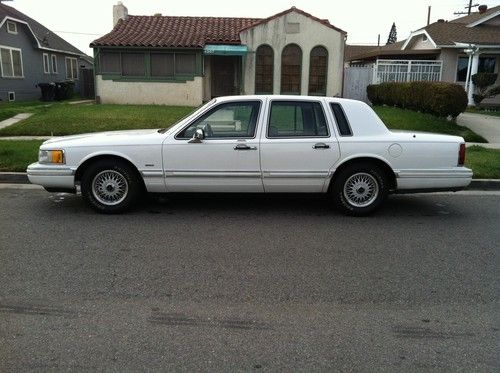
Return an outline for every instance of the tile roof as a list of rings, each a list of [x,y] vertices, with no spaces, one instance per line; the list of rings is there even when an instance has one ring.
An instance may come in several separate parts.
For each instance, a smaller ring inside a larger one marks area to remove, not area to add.
[[[296,12],[314,20],[328,27],[344,33],[346,33],[332,25],[326,20],[319,19],[299,9],[293,7],[266,19],[254,18],[245,18],[195,17],[163,16],[128,16],[126,20],[120,20],[111,32],[92,42],[90,47],[107,46],[136,47],[202,48],[207,44],[241,44],[239,32],[269,21],[291,12]]]
[[[0,22],[6,18],[4,17],[11,17],[28,23],[35,37],[42,48],[45,48],[68,52],[73,54],[84,55],[84,53],[57,35],[33,19],[14,8],[6,5],[0,2]]]
[[[240,44],[239,30],[256,23],[261,19],[248,18],[190,17],[166,16],[128,16],[127,20],[120,20],[111,32],[92,42],[90,47],[103,46],[153,47],[170,47],[203,48],[205,44],[215,43],[220,44]]]

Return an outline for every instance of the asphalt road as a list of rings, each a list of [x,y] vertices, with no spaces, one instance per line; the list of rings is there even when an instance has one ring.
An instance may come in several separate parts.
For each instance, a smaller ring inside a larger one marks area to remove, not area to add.
[[[0,189],[0,371],[80,370],[135,371],[151,370],[216,371],[334,370],[339,371],[493,371],[498,369],[498,314],[500,218],[500,193],[393,196],[376,217],[350,218],[331,210],[324,199],[270,198],[187,198],[153,202],[126,216],[98,216],[86,208],[79,197],[68,195],[51,195],[40,190]]]

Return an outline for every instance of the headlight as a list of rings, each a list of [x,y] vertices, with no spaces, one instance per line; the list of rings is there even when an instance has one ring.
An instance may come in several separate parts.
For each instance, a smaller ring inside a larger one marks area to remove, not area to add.
[[[65,163],[64,152],[63,150],[40,150],[39,153],[39,163],[50,164],[63,164]]]

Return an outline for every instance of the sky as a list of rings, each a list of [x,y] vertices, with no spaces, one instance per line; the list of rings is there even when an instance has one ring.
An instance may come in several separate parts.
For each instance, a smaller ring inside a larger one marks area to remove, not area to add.
[[[411,31],[424,27],[427,22],[428,6],[431,6],[431,23],[440,19],[451,20],[458,17],[454,12],[464,11],[469,0],[354,0],[252,0],[248,1],[238,0],[183,0],[179,1],[165,0],[122,0],[131,15],[151,15],[156,14],[182,16],[212,16],[265,18],[295,6],[319,18],[327,19],[334,25],[348,32],[347,43],[376,45],[379,33],[381,44],[385,44],[392,24],[395,21],[398,40],[406,39]],[[112,30],[112,7],[118,0],[12,0],[4,3],[18,9],[59,35],[87,54],[92,55],[92,51],[89,47],[90,42]],[[500,0],[477,0],[472,3],[486,4],[489,8],[500,4]]]

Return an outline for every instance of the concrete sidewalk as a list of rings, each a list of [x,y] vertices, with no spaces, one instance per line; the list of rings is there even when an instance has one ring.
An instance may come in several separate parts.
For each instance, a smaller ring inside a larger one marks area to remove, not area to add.
[[[457,120],[457,124],[467,127],[478,134],[484,137],[489,143],[494,144],[500,144],[500,117],[490,115],[486,115],[473,113],[463,113],[458,116]]]
[[[30,113],[21,113],[9,118],[4,120],[0,122],[0,129],[10,126],[20,121],[28,118],[34,114]]]

